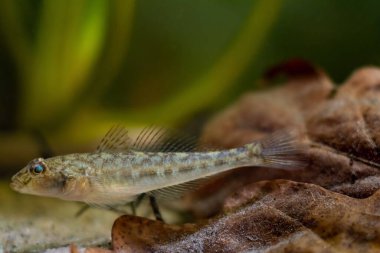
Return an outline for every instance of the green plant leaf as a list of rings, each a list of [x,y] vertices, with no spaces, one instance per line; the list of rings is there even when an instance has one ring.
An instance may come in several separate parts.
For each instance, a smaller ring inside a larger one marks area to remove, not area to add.
[[[36,45],[34,52],[32,62],[28,69],[24,83],[21,108],[23,109],[21,117],[21,121],[24,126],[45,126],[61,113],[67,105],[69,105],[76,93],[81,90],[88,79],[94,64],[98,57],[103,44],[105,31],[105,25],[107,21],[108,1],[102,0],[88,0],[48,1],[43,1]]]
[[[151,121],[172,124],[188,117],[195,112],[216,102],[220,96],[226,92],[235,84],[239,77],[246,69],[249,64],[254,60],[278,16],[282,5],[282,1],[274,0],[262,0],[253,2],[251,11],[246,22],[224,53],[220,58],[209,70],[186,86],[187,88],[174,95],[165,102],[145,110],[135,110],[118,112],[114,112],[112,117],[116,119],[122,119],[130,121]]]

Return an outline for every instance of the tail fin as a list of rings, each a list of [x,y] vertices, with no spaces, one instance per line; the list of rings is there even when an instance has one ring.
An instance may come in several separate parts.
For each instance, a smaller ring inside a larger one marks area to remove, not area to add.
[[[282,132],[277,132],[262,140],[260,142],[262,146],[262,154],[264,161],[264,166],[267,167],[282,169],[302,169],[306,167],[307,162],[302,146],[296,137],[297,137],[294,132],[288,132],[280,131]]]

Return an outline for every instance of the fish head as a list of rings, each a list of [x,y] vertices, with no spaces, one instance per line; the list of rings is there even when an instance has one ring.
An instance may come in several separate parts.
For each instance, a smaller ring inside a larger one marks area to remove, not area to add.
[[[21,193],[43,196],[48,196],[55,197],[60,194],[61,194],[65,187],[68,178],[67,177],[61,167],[57,159],[48,159],[38,158],[31,161],[22,169],[12,177],[10,185],[12,189]]]

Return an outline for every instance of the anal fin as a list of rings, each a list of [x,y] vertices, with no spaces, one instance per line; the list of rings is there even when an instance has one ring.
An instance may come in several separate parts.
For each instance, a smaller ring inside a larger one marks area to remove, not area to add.
[[[197,189],[205,182],[208,177],[207,178],[203,178],[194,180],[179,184],[167,187],[162,188],[149,192],[148,194],[153,196],[160,200],[173,200],[182,198],[184,195]]]

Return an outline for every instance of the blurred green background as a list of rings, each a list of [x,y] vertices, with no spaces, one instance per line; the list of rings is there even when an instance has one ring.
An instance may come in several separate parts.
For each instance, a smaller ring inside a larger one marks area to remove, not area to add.
[[[337,83],[341,82],[355,69],[364,65],[379,65],[380,59],[380,1],[366,1],[320,0],[316,1],[288,0],[231,0],[139,0],[0,0],[0,175],[6,168],[13,171],[34,157],[42,154],[45,146],[50,146],[55,153],[85,150],[96,142],[113,123],[122,123],[134,129],[150,123],[172,126],[180,125],[191,126],[196,121],[206,119],[248,90],[254,90],[256,82],[267,67],[289,58],[301,57],[321,66]]]

